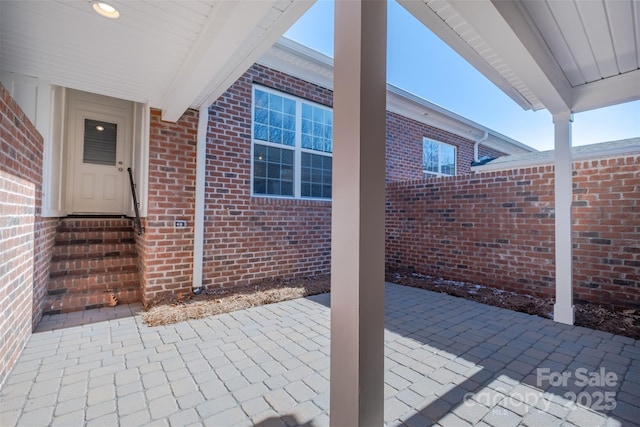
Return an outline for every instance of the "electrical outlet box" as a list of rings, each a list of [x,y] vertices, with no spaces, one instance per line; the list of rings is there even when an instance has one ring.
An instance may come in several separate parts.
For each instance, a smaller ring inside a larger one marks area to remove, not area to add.
[[[176,220],[175,223],[175,228],[186,228],[187,226],[187,222],[183,220]]]

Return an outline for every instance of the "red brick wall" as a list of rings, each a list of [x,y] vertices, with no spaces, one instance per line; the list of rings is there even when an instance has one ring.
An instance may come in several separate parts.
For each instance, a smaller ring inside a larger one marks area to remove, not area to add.
[[[4,87],[0,84],[0,253],[3,260],[0,270],[0,352],[0,386],[3,382],[42,315],[42,304],[46,289],[48,270],[51,257],[57,219],[41,218],[42,163],[43,139]]]
[[[610,301],[616,305],[640,308],[640,155],[574,163],[574,253],[574,285],[577,290],[577,297],[589,301]]]
[[[528,169],[388,184],[387,188],[386,259],[388,268],[408,268],[422,273],[454,280],[466,281],[554,298],[555,272],[553,166],[542,166]],[[640,225],[637,208],[640,204],[640,156],[590,162],[579,162],[574,165],[574,297],[578,300],[631,307],[640,307]]]
[[[202,285],[217,287],[243,285],[268,277],[291,277],[328,273],[330,269],[330,242],[331,202],[252,197],[250,193],[251,171],[251,124],[252,84],[259,84],[328,106],[332,106],[332,91],[259,65],[254,65],[210,107],[206,160],[204,269]],[[190,111],[175,125],[161,122],[159,112],[153,111],[151,129],[149,201],[149,216],[146,223],[147,233],[138,240],[145,302],[163,293],[187,290],[192,286],[193,210],[195,183],[195,144],[198,113]],[[399,116],[389,113],[387,174],[389,180],[421,178],[422,137],[426,136],[457,145],[459,152],[459,172],[468,172],[473,153],[473,142]],[[174,230],[174,219],[186,219],[190,227],[184,230]]]
[[[160,110],[152,110],[150,120],[150,149],[148,195],[148,210],[144,225],[146,229],[145,234],[137,239],[137,246],[141,260],[141,282],[143,290],[143,301],[148,301],[160,294],[187,290],[191,288],[193,265],[193,235],[196,145],[198,115],[197,111],[189,110],[175,123],[162,122]],[[175,219],[187,220],[188,228],[174,228]]]
[[[242,285],[267,277],[289,277],[329,273],[331,208],[330,202],[252,197],[250,193],[251,169],[251,118],[252,82],[263,85],[328,106],[332,105],[331,91],[261,66],[255,65],[247,72],[221,97],[210,108],[207,157],[204,264],[203,285],[216,287]]]

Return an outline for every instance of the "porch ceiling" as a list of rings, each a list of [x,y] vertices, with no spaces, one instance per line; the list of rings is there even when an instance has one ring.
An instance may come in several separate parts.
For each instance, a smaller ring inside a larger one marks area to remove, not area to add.
[[[398,0],[404,7],[525,109],[547,109],[553,114],[568,111],[579,112],[640,99],[640,4],[637,0],[595,1],[567,0],[526,0],[520,1],[482,0],[473,1],[459,0]]]
[[[60,1],[4,0],[0,2],[0,69],[4,72],[12,72],[43,79],[57,85],[143,103],[162,109],[164,120],[176,121],[187,108],[206,105],[218,97],[312,5],[314,1],[271,0],[239,1],[201,0],[170,0],[110,1],[120,12],[119,19],[108,19],[95,14],[89,1],[65,0]]]

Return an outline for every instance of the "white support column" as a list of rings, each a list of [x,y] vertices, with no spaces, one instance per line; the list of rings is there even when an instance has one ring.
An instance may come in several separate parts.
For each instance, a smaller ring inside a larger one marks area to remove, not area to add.
[[[573,118],[571,112],[561,114],[554,114],[553,119],[555,130],[555,252],[556,274],[556,302],[554,306],[554,320],[558,322],[573,325],[574,321],[573,290],[572,225],[572,216],[571,212],[573,196],[572,179],[572,159],[571,148],[572,144],[571,125]]]
[[[335,6],[334,129],[332,219],[330,420],[332,426],[383,426],[384,398],[384,277],[385,157],[386,73],[386,0],[336,0]]]
[[[204,225],[205,195],[206,165],[206,155],[207,135],[209,116],[208,107],[201,107],[199,113],[197,133],[196,164],[194,222],[193,226],[194,234],[193,276],[192,281],[192,288],[196,289],[202,287],[203,267]]]

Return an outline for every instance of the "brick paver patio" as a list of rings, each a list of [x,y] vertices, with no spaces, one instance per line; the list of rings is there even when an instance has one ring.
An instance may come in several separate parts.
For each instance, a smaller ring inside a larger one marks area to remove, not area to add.
[[[151,426],[264,426],[298,425],[319,427],[329,424],[329,295],[320,295],[162,327],[146,327],[134,313],[141,308],[134,305],[44,317],[0,392],[0,426]],[[640,424],[640,341],[584,328],[561,325],[548,320],[422,290],[386,284],[385,417],[386,425],[429,426],[627,426]]]

